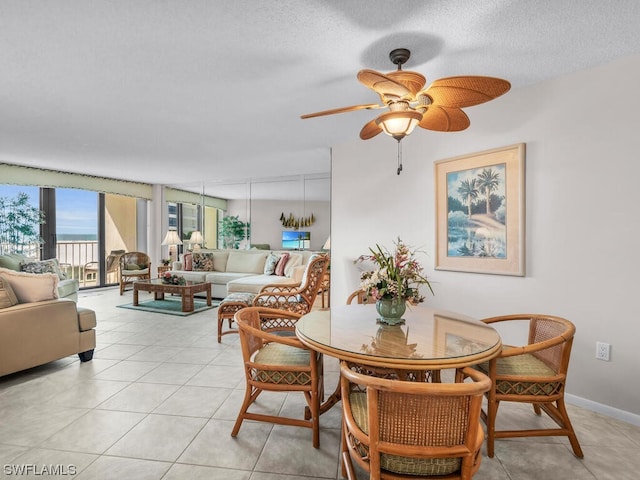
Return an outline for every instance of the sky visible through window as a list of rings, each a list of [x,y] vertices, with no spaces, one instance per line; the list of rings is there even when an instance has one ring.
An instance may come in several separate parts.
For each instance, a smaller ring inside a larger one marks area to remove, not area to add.
[[[58,188],[56,192],[56,216],[58,240],[97,240],[97,209],[98,193],[90,191]],[[14,198],[21,192],[29,194],[30,203],[37,208],[39,204],[39,187],[4,185],[0,184],[0,197]]]

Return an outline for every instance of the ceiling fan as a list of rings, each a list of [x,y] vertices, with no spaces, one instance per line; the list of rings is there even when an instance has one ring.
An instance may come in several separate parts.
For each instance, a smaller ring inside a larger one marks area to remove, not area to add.
[[[322,111],[300,116],[304,119],[359,110],[388,108],[387,112],[381,114],[365,124],[360,133],[360,138],[366,140],[374,137],[383,131],[397,140],[399,147],[399,159],[398,174],[402,171],[400,141],[412,132],[416,126],[429,130],[447,132],[465,130],[471,123],[462,108],[477,105],[494,99],[507,92],[511,86],[509,82],[498,78],[482,76],[459,76],[437,79],[427,88],[423,90],[427,80],[422,74],[402,69],[402,65],[410,58],[410,50],[403,48],[391,50],[389,57],[391,62],[397,65],[397,70],[386,74],[367,69],[359,71],[357,77],[360,82],[380,96],[381,104],[364,104]]]

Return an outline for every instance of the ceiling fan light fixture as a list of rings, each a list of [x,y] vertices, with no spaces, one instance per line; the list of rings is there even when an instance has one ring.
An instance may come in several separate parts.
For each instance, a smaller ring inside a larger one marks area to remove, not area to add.
[[[376,124],[388,135],[399,141],[406,136],[409,135],[418,124],[422,118],[422,114],[416,111],[410,110],[404,111],[394,111],[381,114],[376,120]]]

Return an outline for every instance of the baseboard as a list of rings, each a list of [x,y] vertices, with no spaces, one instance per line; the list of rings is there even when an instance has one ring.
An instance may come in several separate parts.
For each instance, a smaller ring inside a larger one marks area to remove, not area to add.
[[[640,415],[622,410],[603,404],[599,403],[580,397],[568,394],[565,394],[565,399],[567,403],[581,407],[628,423],[638,426],[640,426]]]

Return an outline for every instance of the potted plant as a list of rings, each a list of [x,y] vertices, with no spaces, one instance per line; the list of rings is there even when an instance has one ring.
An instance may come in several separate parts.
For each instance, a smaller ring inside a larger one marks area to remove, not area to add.
[[[392,324],[402,323],[402,316],[406,309],[406,303],[417,304],[423,302],[424,298],[419,289],[420,285],[425,285],[433,293],[430,283],[423,273],[423,267],[415,258],[415,253],[398,238],[394,252],[390,252],[377,245],[375,249],[370,248],[371,255],[363,255],[357,261],[371,261],[375,269],[362,272],[360,277],[362,289],[370,296],[376,298],[376,308],[383,323]]]
[[[248,222],[241,221],[238,216],[225,216],[222,220],[219,229],[224,248],[233,248],[238,249],[241,241],[250,238],[250,226]]]

